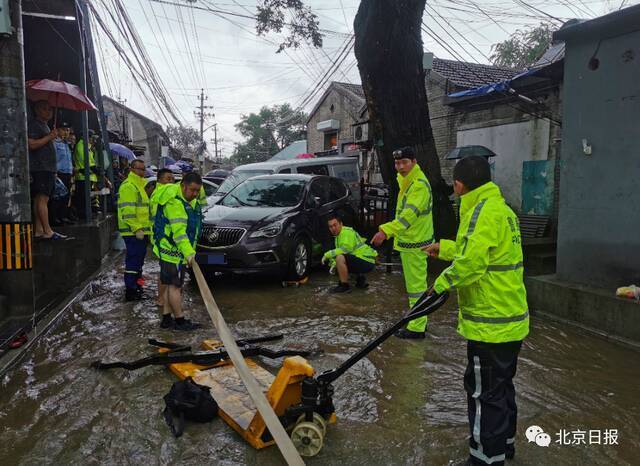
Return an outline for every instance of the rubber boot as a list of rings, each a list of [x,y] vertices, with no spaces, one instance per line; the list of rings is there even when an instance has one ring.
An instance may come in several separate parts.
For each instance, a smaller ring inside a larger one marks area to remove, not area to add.
[[[331,294],[332,293],[341,293],[350,292],[351,289],[349,283],[345,283],[341,282],[338,285],[330,289]]]

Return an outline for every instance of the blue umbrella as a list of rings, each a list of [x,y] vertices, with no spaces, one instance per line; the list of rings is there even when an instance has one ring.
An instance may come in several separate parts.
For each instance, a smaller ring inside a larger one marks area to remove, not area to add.
[[[129,161],[136,159],[135,155],[130,149],[123,145],[116,143],[109,143],[109,145],[111,152]]]

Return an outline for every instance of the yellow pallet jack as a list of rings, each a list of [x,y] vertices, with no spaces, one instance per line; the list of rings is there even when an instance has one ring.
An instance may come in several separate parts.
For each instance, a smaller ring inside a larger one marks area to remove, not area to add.
[[[334,391],[332,383],[409,321],[432,313],[446,302],[448,294],[424,294],[406,315],[336,368],[317,374],[304,356],[310,356],[307,352],[292,350],[274,351],[254,344],[271,341],[282,337],[280,335],[238,340],[236,342],[252,374],[258,382],[270,405],[301,456],[315,456],[322,449],[328,425],[336,422],[336,414],[332,399]],[[209,387],[212,396],[219,406],[219,416],[245,439],[249,444],[258,449],[272,445],[274,441],[261,416],[231,362],[225,348],[220,341],[209,339],[202,343],[202,352],[191,353],[191,347],[149,340],[152,345],[159,347],[160,353],[134,362],[92,363],[93,367],[100,369],[122,368],[131,370],[150,365],[166,365],[180,380],[190,377],[198,384]],[[275,376],[257,364],[253,358],[261,356],[271,358],[285,357],[282,366]]]

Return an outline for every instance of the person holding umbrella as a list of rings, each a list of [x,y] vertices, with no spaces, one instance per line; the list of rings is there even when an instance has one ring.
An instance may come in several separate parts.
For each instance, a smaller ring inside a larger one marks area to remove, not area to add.
[[[53,194],[57,170],[57,160],[55,148],[53,142],[58,136],[57,128],[50,129],[47,123],[52,117],[52,110],[47,100],[39,100],[34,105],[33,110],[35,117],[29,120],[28,125],[29,166],[31,179],[31,191],[33,199],[33,208],[35,220],[35,238],[51,240],[62,240],[68,238],[64,235],[54,232],[51,228],[49,221],[48,205],[49,199]]]

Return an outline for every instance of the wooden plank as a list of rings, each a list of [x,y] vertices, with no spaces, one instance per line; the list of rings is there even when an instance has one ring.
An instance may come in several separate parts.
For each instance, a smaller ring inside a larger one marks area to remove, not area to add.
[[[287,463],[293,466],[305,466],[303,461],[289,436],[276,415],[257,381],[252,375],[214,299],[198,264],[193,260],[192,267],[201,294],[208,312],[231,360],[240,378],[244,384],[278,447]]]

